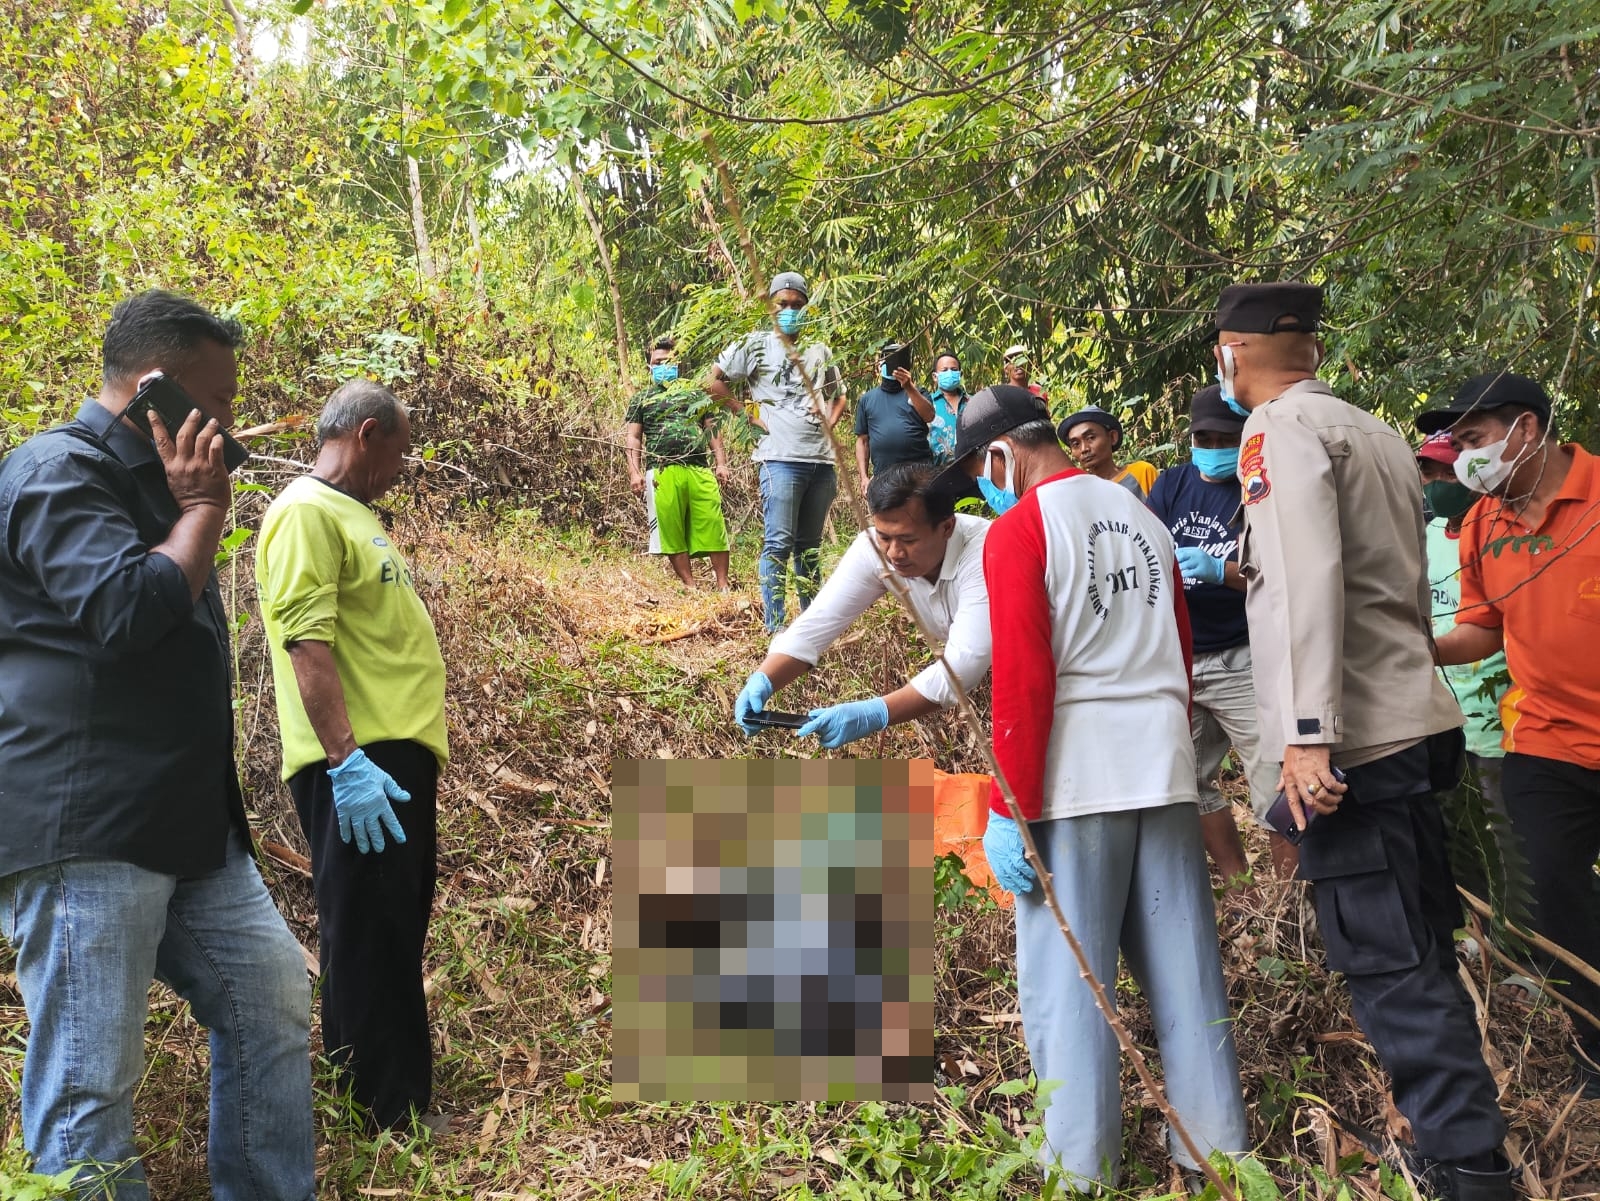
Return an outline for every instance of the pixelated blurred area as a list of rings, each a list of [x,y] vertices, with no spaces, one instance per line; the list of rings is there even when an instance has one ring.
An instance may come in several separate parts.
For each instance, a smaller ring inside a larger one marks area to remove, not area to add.
[[[934,1100],[934,768],[928,760],[648,760],[618,762],[613,775],[615,882],[613,926],[613,1099],[645,1102],[930,1101]]]

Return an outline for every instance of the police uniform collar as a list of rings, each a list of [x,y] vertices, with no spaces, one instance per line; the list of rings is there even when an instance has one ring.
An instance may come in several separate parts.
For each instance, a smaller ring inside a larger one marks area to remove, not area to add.
[[[1327,384],[1319,378],[1312,376],[1295,382],[1283,391],[1274,401],[1308,394],[1325,396],[1339,399],[1336,392]]]

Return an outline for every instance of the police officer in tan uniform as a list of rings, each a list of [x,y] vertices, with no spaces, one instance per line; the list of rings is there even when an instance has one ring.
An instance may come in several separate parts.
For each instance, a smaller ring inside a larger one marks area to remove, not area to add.
[[[1329,966],[1347,976],[1357,1019],[1392,1077],[1394,1101],[1413,1127],[1418,1165],[1427,1171],[1432,1194],[1467,1201],[1511,1198],[1510,1167],[1500,1149],[1507,1130],[1469,1000],[1458,979],[1452,934],[1461,919],[1435,790],[1460,769],[1462,714],[1433,671],[1422,499],[1411,448],[1395,429],[1341,400],[1319,379],[1321,290],[1299,283],[1228,286],[1219,299],[1217,359],[1225,402],[1246,413],[1239,467],[1244,525],[1241,552],[1263,757],[1282,759],[1281,784],[1302,837],[1300,870],[1312,882]]]

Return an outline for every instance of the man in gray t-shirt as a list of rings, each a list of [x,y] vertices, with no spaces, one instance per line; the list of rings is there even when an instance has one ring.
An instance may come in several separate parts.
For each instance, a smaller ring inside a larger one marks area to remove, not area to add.
[[[826,516],[838,489],[830,433],[844,410],[843,380],[825,344],[801,341],[809,292],[803,276],[786,270],[773,278],[768,296],[777,307],[777,330],[761,328],[730,344],[718,358],[705,387],[708,393],[735,413],[741,409],[730,385],[745,385],[758,412],[754,420],[765,432],[752,456],[758,467],[764,519],[764,537],[759,569],[765,627],[772,632],[785,626],[788,564],[792,557],[801,610],[807,606],[820,585],[820,544]],[[790,357],[789,347],[796,347],[806,371],[821,393],[827,412],[819,415],[807,391],[801,371]]]

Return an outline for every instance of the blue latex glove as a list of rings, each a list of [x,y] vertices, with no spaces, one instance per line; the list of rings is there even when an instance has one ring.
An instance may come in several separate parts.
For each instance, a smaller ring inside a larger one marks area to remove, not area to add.
[[[990,811],[983,840],[984,852],[994,876],[1001,886],[1014,894],[1030,893],[1037,878],[1032,866],[1026,859],[1023,841],[1016,822],[1012,818]]]
[[[736,700],[734,714],[736,722],[747,736],[755,736],[763,727],[748,724],[749,714],[763,712],[766,701],[773,695],[774,690],[770,680],[764,673],[757,671],[750,676]]]
[[[398,845],[406,843],[406,836],[391,806],[391,801],[406,802],[412,798],[393,778],[357,748],[337,767],[329,768],[341,839],[348,844],[353,836],[358,850],[363,854],[373,851],[382,852],[385,848],[384,829],[388,831]]]
[[[1225,576],[1225,561],[1208,553],[1203,548],[1186,546],[1177,549],[1177,562],[1183,578],[1209,584],[1223,584]]]
[[[883,730],[889,723],[889,714],[886,703],[880,696],[869,699],[811,710],[809,722],[796,731],[796,737],[818,734],[822,747],[836,749],[864,736]]]

